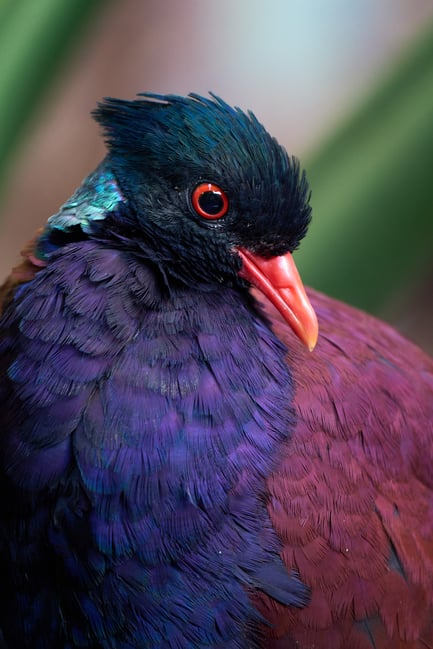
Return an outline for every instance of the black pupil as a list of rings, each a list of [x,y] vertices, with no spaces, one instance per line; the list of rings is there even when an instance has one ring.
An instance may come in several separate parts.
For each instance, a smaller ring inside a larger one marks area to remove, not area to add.
[[[224,203],[221,194],[214,191],[206,191],[201,194],[198,200],[201,209],[206,213],[210,215],[214,215],[219,213],[223,208]]]

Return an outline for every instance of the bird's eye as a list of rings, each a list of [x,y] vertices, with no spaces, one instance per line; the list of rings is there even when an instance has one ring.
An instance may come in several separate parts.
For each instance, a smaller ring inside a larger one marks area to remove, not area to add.
[[[199,216],[209,220],[214,220],[219,219],[226,215],[229,207],[229,202],[227,196],[223,190],[213,183],[205,182],[195,187],[191,198],[192,206]]]

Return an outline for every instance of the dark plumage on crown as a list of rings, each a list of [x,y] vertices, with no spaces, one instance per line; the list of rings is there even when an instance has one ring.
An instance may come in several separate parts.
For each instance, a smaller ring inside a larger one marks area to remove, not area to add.
[[[300,169],[298,160],[288,154],[251,113],[232,107],[217,96],[204,97],[194,94],[183,96],[143,93],[135,101],[107,98],[92,112],[95,119],[103,126],[110,155],[115,163],[118,175],[125,186],[138,188],[137,173],[149,178],[165,178],[174,186],[186,187],[191,180],[202,178],[221,182],[242,204],[244,218],[238,227],[245,228],[249,211],[256,212],[255,204],[268,207],[263,212],[263,219],[255,213],[254,220],[257,228],[262,228],[264,236],[275,231],[275,242],[279,238],[283,219],[285,235],[290,234],[293,250],[305,234],[310,220],[309,189],[305,175]],[[243,202],[244,195],[250,198]],[[267,255],[265,247],[262,252]]]
[[[208,159],[216,166],[230,163],[234,159],[255,159],[258,165],[271,163],[275,172],[287,172],[290,163],[287,154],[269,134],[251,112],[245,113],[238,108],[233,108],[219,98],[212,95],[208,98],[193,94],[186,97],[145,93],[140,95],[141,99],[131,101],[111,98],[106,98],[92,114],[103,127],[109,148],[112,152],[133,155],[149,155],[153,163],[159,162],[161,166],[171,166],[181,160],[184,165],[199,165],[201,171],[204,160]]]

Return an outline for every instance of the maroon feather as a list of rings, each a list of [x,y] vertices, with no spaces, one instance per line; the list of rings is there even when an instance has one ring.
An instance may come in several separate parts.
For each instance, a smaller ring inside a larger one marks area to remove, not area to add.
[[[364,649],[419,649],[433,646],[433,361],[388,326],[372,317],[311,290],[309,295],[318,316],[320,331],[318,346],[310,354],[294,336],[273,306],[265,302],[265,311],[275,331],[288,347],[287,361],[294,375],[297,388],[295,405],[298,416],[297,426],[276,470],[268,481],[270,517],[283,544],[283,558],[289,570],[298,570],[302,580],[311,587],[311,600],[307,608],[289,610],[263,595],[256,603],[272,626],[264,630],[267,648]],[[257,293],[258,302],[264,303],[263,297]]]

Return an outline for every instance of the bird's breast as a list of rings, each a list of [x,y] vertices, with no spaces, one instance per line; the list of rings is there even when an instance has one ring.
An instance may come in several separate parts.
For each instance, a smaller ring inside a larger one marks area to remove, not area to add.
[[[240,293],[230,289],[204,293],[186,291],[156,304],[157,283],[150,270],[118,252],[80,242],[55,259],[18,293],[3,319],[11,343],[5,358],[9,397],[16,415],[4,422],[3,468],[14,488],[37,494],[51,520],[44,533],[44,546],[49,545],[62,583],[71,583],[70,592],[54,584],[47,601],[59,601],[64,616],[80,617],[79,627],[90,625],[82,605],[77,613],[76,602],[92,583],[90,597],[99,613],[88,636],[95,638],[95,624],[108,634],[111,615],[101,604],[109,587],[121,620],[129,620],[131,608],[137,621],[130,634],[137,646],[157,646],[156,636],[163,638],[168,626],[180,634],[194,627],[193,647],[229,643],[260,620],[247,595],[247,589],[259,589],[285,603],[299,603],[306,594],[300,582],[288,574],[279,557],[280,546],[270,522],[265,503],[265,480],[274,466],[278,450],[289,438],[293,416],[291,406],[291,378],[284,360],[284,348]],[[198,624],[191,618],[200,610],[205,618]],[[12,506],[11,517],[20,516]],[[178,646],[191,646],[185,639]]]

